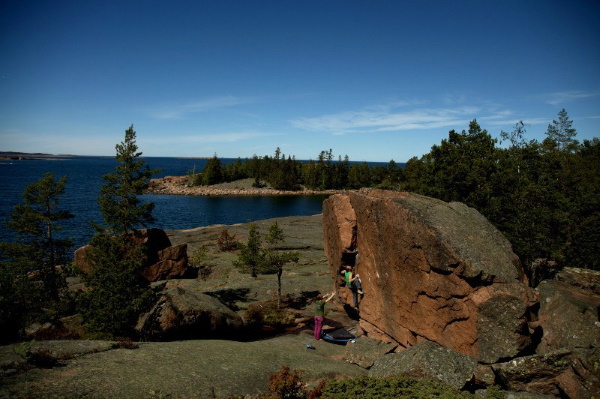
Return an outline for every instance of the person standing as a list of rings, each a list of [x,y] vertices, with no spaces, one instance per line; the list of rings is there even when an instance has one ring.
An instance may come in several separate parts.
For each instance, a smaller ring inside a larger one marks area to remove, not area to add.
[[[316,340],[320,340],[325,310],[325,304],[331,300],[335,294],[335,292],[333,292],[327,297],[321,294],[318,295],[315,303],[316,305],[316,311],[314,319],[314,337]]]

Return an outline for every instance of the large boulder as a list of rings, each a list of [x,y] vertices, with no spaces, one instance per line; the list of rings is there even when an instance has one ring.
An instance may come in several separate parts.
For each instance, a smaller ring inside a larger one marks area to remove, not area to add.
[[[585,351],[599,347],[600,341],[600,323],[599,319],[600,299],[600,272],[596,271],[568,268],[563,270],[552,280],[542,281],[537,288],[540,294],[539,324],[544,333],[536,352],[540,354],[552,353],[557,350],[566,349],[576,352]]]
[[[378,377],[387,377],[402,374],[406,374],[418,377],[429,377],[443,382],[460,390],[471,381],[477,369],[477,364],[476,360],[468,356],[443,347],[432,342],[426,341],[397,353],[388,354],[376,361],[369,371],[369,376]]]
[[[144,268],[141,273],[148,281],[153,282],[178,278],[183,278],[194,277],[192,268],[188,267],[187,244],[182,244],[175,246],[171,246],[162,250],[157,253],[158,257],[157,262]]]
[[[137,323],[136,330],[142,339],[156,341],[165,341],[183,339],[214,338],[224,338],[234,336],[239,333],[244,324],[241,317],[217,299],[203,293],[196,280],[186,280],[179,283],[171,284],[167,282],[159,298],[151,310],[141,316]]]
[[[142,247],[145,258],[140,274],[150,282],[178,278],[184,278],[193,277],[194,269],[188,266],[187,245],[183,244],[176,246],[172,246],[167,234],[162,229],[154,228],[138,230],[132,237],[135,244]],[[88,260],[87,255],[91,249],[91,245],[87,245],[75,250],[74,261],[75,266],[83,272],[87,274],[91,273],[94,267],[93,263]]]
[[[360,275],[365,295],[360,304],[360,326],[373,338],[395,342],[406,348],[424,341],[431,341],[472,357],[483,363],[494,363],[501,359],[512,358],[529,348],[532,342],[528,323],[530,314],[537,306],[536,292],[528,287],[527,279],[519,261],[506,238],[477,211],[460,203],[450,203],[414,194],[364,189],[357,192],[334,195],[325,200],[323,207],[325,249],[332,277],[339,281],[341,267],[351,262],[347,254],[359,250],[355,271]],[[351,305],[350,289],[338,288],[339,295]]]

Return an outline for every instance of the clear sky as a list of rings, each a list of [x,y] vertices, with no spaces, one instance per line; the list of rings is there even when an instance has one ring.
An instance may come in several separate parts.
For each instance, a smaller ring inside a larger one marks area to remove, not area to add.
[[[577,128],[579,141],[600,136],[600,0],[483,1],[375,0],[263,0],[168,1],[134,0],[71,1],[1,0],[0,5],[0,150],[85,155],[115,155],[115,145],[123,140],[125,130],[133,123],[139,148],[145,156],[218,157],[246,157],[272,155],[276,147],[298,159],[315,159],[322,150],[332,149],[335,156],[348,155],[351,161],[403,161],[427,153],[454,129],[462,131],[474,117],[495,138],[521,120],[527,124],[527,138],[542,140],[548,125],[564,107]]]

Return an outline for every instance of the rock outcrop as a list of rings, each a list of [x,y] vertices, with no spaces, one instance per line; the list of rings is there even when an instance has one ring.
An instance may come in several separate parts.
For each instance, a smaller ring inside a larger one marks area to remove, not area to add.
[[[537,288],[540,293],[540,306],[538,323],[543,331],[540,344],[536,352],[542,355],[556,351],[567,349],[573,352],[585,352],[598,347],[600,343],[600,291],[600,272],[588,270],[569,269],[559,272],[555,279],[542,281]]]
[[[204,294],[195,280],[187,280],[185,284],[171,284],[167,282],[160,297],[151,310],[141,316],[136,327],[138,333],[144,340],[165,341],[183,339],[212,338],[217,337],[221,338],[235,336],[243,326],[243,322],[240,316],[214,297]]]
[[[407,374],[419,377],[428,377],[441,381],[458,389],[462,389],[471,379],[477,368],[477,362],[469,356],[462,354],[441,346],[432,342],[423,342],[410,348],[398,353],[389,354],[384,356],[377,361],[369,371],[369,376],[378,377],[386,377],[401,374]]]
[[[489,364],[514,357],[529,349],[532,341],[528,323],[530,314],[538,304],[535,291],[528,287],[527,280],[519,261],[505,237],[475,210],[460,203],[450,203],[414,194],[375,190],[363,190],[330,196],[323,205],[325,249],[332,277],[340,281],[340,267],[353,263],[352,252],[360,252],[354,270],[360,275],[365,295],[360,304],[360,326],[372,338],[395,342],[406,348],[425,341],[430,341]],[[352,304],[349,288],[338,287],[338,291],[348,304]]]
[[[187,248],[187,244],[172,246],[170,241],[164,230],[156,228],[139,230],[134,237],[134,241],[138,246],[142,246],[144,251],[145,261],[140,272],[142,276],[151,282],[176,278],[193,278],[195,270],[188,265]],[[74,265],[85,273],[91,273],[94,266],[87,258],[91,245],[87,245],[76,250],[74,257]]]
[[[597,370],[593,370],[598,367],[598,353],[592,353],[584,358],[573,354],[567,350],[560,350],[550,353],[523,357],[506,362],[497,364],[492,366],[496,376],[496,383],[508,390],[515,391],[524,391],[535,394],[542,394],[556,397],[590,399],[595,397],[600,391],[600,383]]]

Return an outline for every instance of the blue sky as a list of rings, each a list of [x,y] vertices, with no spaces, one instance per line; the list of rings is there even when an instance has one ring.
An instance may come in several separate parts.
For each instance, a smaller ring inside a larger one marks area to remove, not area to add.
[[[81,155],[113,155],[128,126],[135,125],[138,146],[145,156],[218,157],[247,157],[273,154],[276,147],[299,159],[316,158],[322,150],[332,149],[335,156],[347,154],[352,161],[403,161],[426,153],[448,135],[449,129],[463,130],[474,117],[495,138],[521,120],[527,124],[528,138],[542,140],[548,125],[564,107],[577,128],[579,141],[600,136],[600,0],[554,1],[385,1],[287,0],[265,1],[159,1],[143,0],[65,1],[3,0],[0,9],[0,151],[67,153]]]

